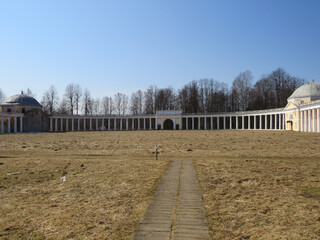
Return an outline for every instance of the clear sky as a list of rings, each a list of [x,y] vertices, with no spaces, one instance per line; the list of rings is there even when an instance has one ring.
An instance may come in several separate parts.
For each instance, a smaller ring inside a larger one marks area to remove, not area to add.
[[[20,92],[20,90],[30,88],[39,100],[52,83],[62,95],[68,83],[78,83],[84,88],[88,88],[93,97],[111,96],[117,92],[130,93],[138,89],[145,90],[151,83],[161,87],[171,86],[177,89],[191,81],[203,78],[211,78],[231,85],[235,77],[241,72],[248,70],[252,71],[255,81],[279,67],[283,68],[292,75],[310,80],[320,81],[320,0],[153,0],[85,0],[35,0],[0,0],[0,87],[8,97]]]

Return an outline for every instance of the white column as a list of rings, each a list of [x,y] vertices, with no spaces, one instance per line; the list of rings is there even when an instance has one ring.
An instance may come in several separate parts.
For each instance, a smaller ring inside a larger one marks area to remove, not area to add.
[[[12,118],[8,117],[8,133],[12,132],[11,131],[11,119]]]
[[[4,133],[4,117],[1,117],[1,133]]]
[[[304,132],[307,132],[307,111],[306,110],[302,112],[304,112]]]
[[[74,131],[74,119],[72,117],[71,123],[72,127],[72,131]]]
[[[158,120],[156,116],[155,121],[155,129],[158,130],[158,121],[156,120]]]
[[[120,118],[120,130],[122,130],[123,120],[124,119]]]
[[[117,125],[116,127],[117,123],[117,119],[115,117],[114,122],[114,130],[117,130]]]
[[[211,125],[211,130],[213,130],[213,117],[210,117]]]
[[[86,131],[86,119],[84,119],[84,129],[82,130]]]
[[[58,130],[57,127],[58,129],[58,120],[59,119],[55,118],[55,132],[59,131]]]
[[[224,123],[223,126],[224,124],[223,128],[225,131],[226,127],[226,117],[224,115],[223,120]]]
[[[80,119],[78,117],[78,131],[80,131]]]
[[[111,130],[111,126],[109,125],[111,125],[111,121],[109,117],[108,122],[108,130],[109,132]]]
[[[194,117],[192,117],[192,130],[194,130]]]
[[[62,119],[61,117],[60,122],[61,127],[59,128],[61,128],[60,131],[63,132],[63,117]]]
[[[231,131],[232,127],[232,116],[230,116],[229,119],[229,128]]]
[[[14,133],[17,133],[17,117],[14,117]]]
[[[201,117],[198,117],[198,130],[200,130],[201,126],[200,127]]]
[[[129,124],[129,120],[130,119],[126,118],[126,130],[128,130]]]
[[[217,118],[217,129],[219,130],[220,129],[219,124],[219,115]]]
[[[242,118],[242,130],[246,129],[244,127],[245,119],[243,115]]]
[[[317,111],[317,132],[320,132],[320,108],[318,108]]]
[[[186,117],[186,130],[188,130],[188,117]]]
[[[309,108],[308,113],[308,132],[311,132],[311,111]]]
[[[149,118],[149,130],[152,130],[152,118]]]
[[[236,130],[238,130],[238,120],[239,120],[237,115],[236,118]]]
[[[173,118],[173,129],[176,130],[176,120],[177,119]]]
[[[69,120],[68,117],[67,119],[66,117],[66,131],[69,131],[69,122],[68,124]]]
[[[251,116],[249,114],[248,119],[248,128],[250,131],[251,127]]]
[[[207,130],[207,121],[205,120],[207,120],[205,116],[204,119],[204,130]]]
[[[258,129],[262,130],[262,115],[259,115],[259,122],[260,128]]]
[[[92,128],[92,119],[90,117],[89,122],[89,129],[91,132]]]
[[[146,130],[146,118],[143,118],[144,126],[144,130]]]
[[[302,133],[303,129],[303,111],[300,111],[300,130]]]
[[[53,121],[51,117],[50,119],[50,130],[52,133],[53,129]]]
[[[23,130],[23,117],[20,117],[20,131],[22,134]]]
[[[98,118],[94,119],[96,120],[96,130],[97,132],[99,128],[98,124],[99,125],[98,123],[99,119]]]
[[[315,109],[312,109],[312,131],[315,132],[317,131],[315,129],[316,125],[316,120],[315,113]]]
[[[273,115],[271,113],[270,118],[270,129],[273,129]]]
[[[254,116],[254,130],[256,130],[256,120],[257,116],[255,114]]]
[[[138,118],[138,130],[142,130],[140,128],[140,118]]]
[[[265,129],[268,129],[268,115],[265,115]]]
[[[134,118],[132,118],[132,125],[131,123],[132,126],[132,130],[134,130]]]
[[[105,119],[103,117],[102,119],[102,130],[105,130],[105,125],[104,122],[105,124]]]
[[[278,130],[278,114],[275,114],[275,130]]]

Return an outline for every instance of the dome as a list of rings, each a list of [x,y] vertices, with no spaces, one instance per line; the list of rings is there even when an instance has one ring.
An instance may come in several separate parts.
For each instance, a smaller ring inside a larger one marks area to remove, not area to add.
[[[311,100],[314,99],[319,99],[320,97],[320,82],[313,82],[311,83],[305,84],[296,89],[293,93],[288,99],[289,100],[294,99],[311,98]]]
[[[31,106],[42,107],[38,101],[34,98],[30,96],[22,94],[19,94],[12,96],[6,99],[7,100],[3,103],[4,105],[9,104],[16,105]]]

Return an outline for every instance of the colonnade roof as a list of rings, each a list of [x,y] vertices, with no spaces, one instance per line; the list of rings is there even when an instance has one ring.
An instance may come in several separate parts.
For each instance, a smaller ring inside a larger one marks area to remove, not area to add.
[[[86,119],[95,118],[101,118],[99,119],[106,118],[113,118],[111,119],[118,118],[147,118],[168,117],[208,117],[213,116],[211,117],[218,116],[239,116],[254,115],[275,114],[280,114],[284,112],[284,108],[278,108],[276,109],[261,110],[255,111],[250,111],[232,112],[210,113],[184,113],[180,115],[158,115],[154,114],[144,115],[52,115],[52,117],[65,118],[88,118]]]

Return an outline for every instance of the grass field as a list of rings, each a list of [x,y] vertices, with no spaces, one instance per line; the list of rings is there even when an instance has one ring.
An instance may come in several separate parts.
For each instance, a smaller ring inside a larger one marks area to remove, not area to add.
[[[0,135],[0,239],[131,239],[133,233],[145,211],[161,177],[165,171],[170,160],[179,159],[193,159],[199,179],[212,239],[320,239],[320,153],[319,148],[320,134],[267,131],[166,131],[122,132],[89,132],[7,135]],[[160,145],[159,161],[155,161],[154,148],[156,144]],[[66,181],[60,181],[61,176],[66,176]]]

